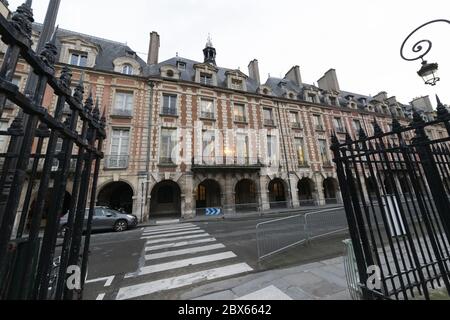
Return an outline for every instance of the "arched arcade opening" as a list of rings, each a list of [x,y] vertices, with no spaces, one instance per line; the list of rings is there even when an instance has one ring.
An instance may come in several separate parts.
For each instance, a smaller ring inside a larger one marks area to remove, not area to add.
[[[97,205],[107,207],[114,210],[123,211],[129,214],[133,214],[133,195],[134,193],[132,187],[128,183],[124,182],[112,182],[103,187],[100,191],[98,195],[97,201]]]
[[[151,193],[150,218],[166,216],[175,217],[181,217],[181,189],[178,184],[172,181],[163,181],[154,186]]]
[[[252,180],[244,179],[237,183],[235,190],[235,203],[237,212],[246,212],[258,211],[257,189],[256,183]]]
[[[286,189],[284,181],[280,179],[273,179],[269,184],[269,200],[271,209],[282,208],[287,208],[287,200]]]

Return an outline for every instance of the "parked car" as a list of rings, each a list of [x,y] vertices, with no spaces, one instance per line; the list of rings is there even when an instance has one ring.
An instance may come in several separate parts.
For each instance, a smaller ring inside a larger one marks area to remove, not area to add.
[[[92,222],[92,231],[107,230],[111,230],[117,232],[122,232],[132,228],[135,228],[138,224],[138,218],[134,215],[124,213],[104,207],[96,207],[95,210]],[[60,234],[63,235],[67,227],[68,214],[67,216],[62,217],[60,221]],[[86,209],[85,217],[84,222],[84,231],[88,230],[87,229],[87,220],[89,213],[89,209]]]

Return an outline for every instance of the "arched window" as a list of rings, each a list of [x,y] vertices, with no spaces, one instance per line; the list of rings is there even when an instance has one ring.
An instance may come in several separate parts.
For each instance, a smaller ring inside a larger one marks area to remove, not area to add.
[[[122,73],[128,75],[133,75],[133,67],[129,64],[125,64],[122,69]]]

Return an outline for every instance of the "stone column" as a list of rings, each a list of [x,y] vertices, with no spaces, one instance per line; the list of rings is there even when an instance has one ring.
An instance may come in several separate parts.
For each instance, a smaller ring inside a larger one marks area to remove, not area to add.
[[[194,183],[192,174],[187,174],[186,173],[185,178],[184,194],[182,194],[182,218],[188,219],[196,217],[195,216],[195,201],[193,191],[193,187]]]
[[[137,192],[137,196],[133,198],[133,212],[138,218],[140,222],[143,222],[148,220],[148,211],[146,211],[146,204],[145,206],[146,198],[145,200],[146,194],[146,188],[147,188],[146,184],[147,176],[145,175],[140,175],[138,178],[138,182],[136,188]]]
[[[231,176],[232,175],[226,175],[225,180],[224,201],[222,205],[223,205],[224,209],[224,214],[234,214],[235,212],[235,191],[233,185],[233,180]]]
[[[257,183],[258,187],[258,191],[260,195],[260,205],[261,211],[265,211],[270,210],[270,206],[269,191],[266,187],[267,186],[269,182],[267,177],[265,176],[261,176],[259,180],[259,183]]]
[[[290,189],[291,187],[290,193],[292,201],[292,204],[293,208],[298,208],[300,207],[300,203],[298,193],[297,179],[296,175],[291,174],[290,176],[289,174],[290,184]]]
[[[316,188],[316,193],[315,191],[314,197],[316,201],[319,206],[322,206],[326,204],[325,200],[325,196],[323,186],[323,179],[321,175],[316,174],[315,178]]]

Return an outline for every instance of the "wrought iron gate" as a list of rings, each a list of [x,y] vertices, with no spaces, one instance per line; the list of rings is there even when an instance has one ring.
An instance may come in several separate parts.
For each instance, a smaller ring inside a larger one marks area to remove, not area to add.
[[[87,269],[91,227],[93,217],[97,182],[101,161],[103,157],[102,146],[105,135],[105,117],[100,118],[98,100],[94,107],[92,92],[83,104],[84,82],[82,73],[72,97],[71,89],[72,71],[66,66],[56,78],[55,64],[58,53],[56,45],[56,32],[40,53],[33,52],[31,39],[33,16],[30,1],[26,1],[12,16],[10,22],[0,15],[0,33],[7,48],[0,71],[0,117],[4,116],[7,100],[14,104],[13,114],[15,118],[7,131],[1,131],[0,135],[9,139],[8,151],[0,156],[0,299],[80,299]],[[26,63],[37,78],[36,84],[30,91],[23,93],[11,82],[19,62]],[[60,217],[67,214],[68,222],[62,245],[57,245]],[[63,212],[63,204],[69,178],[73,179],[72,196],[68,212]],[[53,111],[42,106],[45,94],[55,95],[56,106]],[[80,282],[79,287],[75,277],[71,287],[66,284],[78,273]],[[64,119],[64,106],[70,106],[71,113]],[[83,224],[88,226],[83,240]],[[57,142],[63,145],[57,153]],[[32,202],[35,189],[37,194]],[[56,256],[58,263],[54,263]]]
[[[425,122],[418,112],[414,112],[414,119],[410,126],[403,128],[397,120],[393,120],[393,131],[385,134],[375,120],[373,137],[367,137],[363,129],[359,134],[359,138],[354,142],[347,133],[346,141],[339,141],[336,135],[333,136],[333,151],[356,258],[361,288],[365,299],[430,299],[433,289],[445,289],[450,295],[450,200],[450,114],[438,99],[438,117],[436,121]],[[434,139],[426,134],[433,126],[447,133],[442,137]],[[378,287],[371,277],[375,272],[379,273],[381,281]]]

